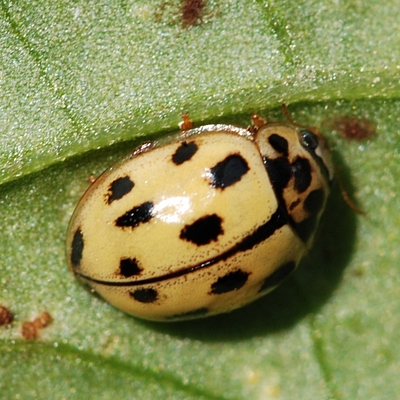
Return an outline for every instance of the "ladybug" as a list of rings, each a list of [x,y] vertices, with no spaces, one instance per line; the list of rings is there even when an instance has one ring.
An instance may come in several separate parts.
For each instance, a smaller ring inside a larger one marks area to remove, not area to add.
[[[143,144],[99,176],[81,198],[72,216],[67,233],[67,261],[74,275],[114,306],[131,315],[149,320],[170,321],[198,318],[230,311],[249,303],[271,291],[292,273],[311,245],[328,197],[333,176],[333,167],[328,143],[318,132],[283,123],[267,123],[247,129],[231,125],[213,124],[193,128],[185,129],[160,141]]]

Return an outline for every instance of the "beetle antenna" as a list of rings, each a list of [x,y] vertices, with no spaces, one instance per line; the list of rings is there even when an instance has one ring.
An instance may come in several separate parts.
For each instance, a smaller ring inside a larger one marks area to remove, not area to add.
[[[343,184],[343,182],[341,178],[340,171],[338,167],[335,167],[335,173],[336,177],[342,197],[346,204],[355,212],[360,215],[366,216],[368,214],[367,213],[358,207],[350,197],[347,192]]]

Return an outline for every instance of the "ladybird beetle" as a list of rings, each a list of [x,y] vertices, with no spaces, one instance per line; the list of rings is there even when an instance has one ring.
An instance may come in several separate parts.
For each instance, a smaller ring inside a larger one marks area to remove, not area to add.
[[[131,315],[149,320],[170,321],[197,318],[230,311],[253,301],[274,289],[293,272],[310,246],[328,196],[333,176],[333,168],[329,149],[323,137],[316,132],[282,123],[268,123],[248,129],[223,124],[207,125],[182,131],[158,142],[144,144],[104,172],[89,188],[78,203],[69,224],[67,238],[67,258],[69,266],[76,277],[116,307]]]

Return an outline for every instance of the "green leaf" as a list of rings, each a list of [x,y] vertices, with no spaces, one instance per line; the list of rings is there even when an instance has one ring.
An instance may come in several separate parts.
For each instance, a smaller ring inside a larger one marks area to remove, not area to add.
[[[305,1],[297,2],[207,1],[201,18],[193,27],[182,21],[181,1],[97,1],[86,2],[0,2],[0,113],[0,214],[2,218],[0,237],[0,303],[16,314],[12,325],[0,328],[0,399],[33,398],[272,399],[392,399],[399,392],[400,352],[398,341],[400,304],[398,262],[400,258],[398,189],[400,152],[399,85],[400,58],[399,13],[398,3]],[[339,185],[334,186],[315,245],[296,273],[272,294],[249,306],[226,315],[196,321],[165,324],[150,323],[127,316],[83,289],[67,269],[64,252],[65,231],[74,206],[87,186],[89,175],[96,175],[141,141],[174,131],[186,110],[197,125],[207,122],[229,122],[248,126],[250,113],[256,112],[272,120],[284,120],[279,104],[288,103],[292,117],[297,123],[318,126],[330,141],[343,187],[367,215],[356,215],[343,200]],[[340,118],[367,118],[378,133],[361,143],[339,135]],[[32,320],[47,310],[54,321],[39,332],[39,339],[27,343],[21,336],[22,322]]]

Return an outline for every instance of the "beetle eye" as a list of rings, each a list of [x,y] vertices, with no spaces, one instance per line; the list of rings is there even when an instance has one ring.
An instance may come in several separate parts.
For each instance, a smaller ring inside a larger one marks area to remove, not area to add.
[[[314,150],[318,147],[318,139],[317,135],[312,132],[308,130],[302,130],[300,133],[302,137],[304,146]]]

